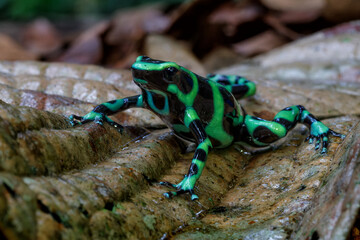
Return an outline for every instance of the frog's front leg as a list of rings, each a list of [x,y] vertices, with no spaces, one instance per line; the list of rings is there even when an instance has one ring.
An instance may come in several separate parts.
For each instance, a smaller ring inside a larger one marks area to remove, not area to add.
[[[138,95],[120,99],[114,100],[103,103],[97,106],[90,112],[83,116],[73,115],[69,116],[70,123],[74,126],[79,124],[83,124],[92,121],[96,122],[98,124],[103,125],[103,122],[106,122],[113,126],[113,127],[118,128],[122,131],[123,127],[119,124],[109,118],[108,116],[127,109],[134,107],[143,107],[143,102],[142,95]]]
[[[248,133],[250,136],[250,141],[257,146],[266,146],[285,136],[298,122],[306,125],[310,130],[310,134],[307,139],[311,143],[316,140],[315,148],[316,150],[320,148],[320,144],[322,141],[322,147],[321,152],[322,154],[326,153],[329,141],[329,135],[335,135],[333,136],[344,138],[344,135],[338,133],[330,129],[310,113],[301,105],[297,105],[288,107],[282,110],[276,115],[272,121],[268,121],[247,115],[244,123]]]
[[[195,137],[197,141],[198,145],[196,149],[189,169],[183,180],[178,184],[173,184],[166,182],[161,182],[162,185],[171,186],[177,189],[177,191],[171,191],[163,194],[168,198],[188,192],[191,194],[191,199],[195,200],[199,198],[194,192],[194,187],[196,182],[199,178],[204,168],[209,151],[212,147],[212,144],[206,133],[204,128],[196,112],[193,108],[188,108],[185,112],[184,122],[187,127],[191,130]]]

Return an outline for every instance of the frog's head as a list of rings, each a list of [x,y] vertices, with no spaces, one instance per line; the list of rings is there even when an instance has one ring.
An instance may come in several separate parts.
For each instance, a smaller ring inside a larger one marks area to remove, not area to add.
[[[182,80],[189,78],[188,70],[185,69],[174,62],[164,61],[151,59],[150,57],[144,56],[139,56],[134,63],[131,68],[134,81],[141,88],[148,90],[159,90],[168,93],[168,88],[170,85],[177,86],[179,90],[186,91],[186,80],[184,81]]]

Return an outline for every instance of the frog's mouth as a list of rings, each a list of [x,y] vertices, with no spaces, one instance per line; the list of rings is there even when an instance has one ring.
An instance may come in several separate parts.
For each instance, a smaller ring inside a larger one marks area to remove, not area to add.
[[[145,85],[144,86],[148,84],[148,81],[138,78],[133,77],[134,82],[141,85]]]
[[[134,82],[141,87],[152,89],[160,89],[163,76],[161,71],[151,70],[144,70],[137,68],[132,67],[132,73]]]
[[[132,70],[132,74],[134,82],[139,85],[147,85],[149,82],[146,80],[145,79],[149,74],[147,70],[143,70],[136,68],[132,67],[131,70]]]

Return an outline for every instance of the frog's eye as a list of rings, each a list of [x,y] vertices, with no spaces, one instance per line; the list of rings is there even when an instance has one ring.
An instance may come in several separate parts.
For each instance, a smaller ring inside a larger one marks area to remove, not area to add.
[[[178,69],[174,67],[169,67],[165,69],[164,72],[164,76],[167,81],[171,81],[173,76],[178,72]]]

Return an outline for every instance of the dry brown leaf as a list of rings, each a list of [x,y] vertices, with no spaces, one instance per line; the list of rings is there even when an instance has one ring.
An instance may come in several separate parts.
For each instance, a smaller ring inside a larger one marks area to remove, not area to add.
[[[237,43],[232,46],[235,52],[236,52],[243,56],[250,57],[248,56],[253,56],[260,53],[267,52],[272,49],[282,45],[286,43],[286,40],[282,37],[273,31],[269,30],[269,31],[264,32],[253,37],[245,40],[241,42]]]
[[[59,49],[62,43],[62,39],[61,36],[54,26],[46,19],[41,18],[34,21],[29,24],[24,30],[22,40],[24,45],[27,49],[35,54],[40,55],[46,55],[50,54]]]
[[[100,63],[103,57],[103,47],[102,36],[109,27],[110,22],[101,22],[96,25],[83,33],[73,42],[70,48],[57,59],[57,61],[70,62],[68,63],[90,64],[95,64]]]
[[[262,3],[266,6],[270,8],[275,10],[286,11],[298,11],[317,10],[321,10],[325,5],[325,0],[261,0]]]
[[[316,193],[313,203],[312,208],[306,212],[300,226],[290,235],[295,239],[300,239],[306,236],[318,236],[323,239],[357,239],[355,238],[348,238],[352,235],[351,230],[358,227],[359,215],[354,213],[359,212],[360,192],[360,188],[359,184],[360,180],[359,158],[360,152],[360,124],[358,123],[353,129],[345,141],[345,148],[340,149],[333,160],[344,166],[331,168],[331,175],[323,181],[323,186],[321,190]],[[345,150],[349,147],[350,151]]]
[[[234,26],[234,27],[241,24],[248,22],[253,21],[261,17],[263,13],[263,9],[259,5],[251,4],[238,4],[234,2],[229,2],[224,4],[217,8],[214,12],[209,15],[209,24],[228,24]]]
[[[264,21],[268,24],[279,34],[293,40],[300,38],[301,36],[300,34],[288,28],[287,26],[283,24],[279,18],[273,15],[269,14],[263,17]]]
[[[334,21],[339,22],[344,21],[355,20],[360,18],[360,2],[356,0],[344,0],[340,1],[332,0],[325,0],[326,4],[323,10],[323,14],[325,18],[331,20],[329,21]]]
[[[196,55],[202,57],[223,41],[225,34],[230,35],[234,33],[234,28],[232,27],[224,31],[222,24],[210,24],[208,17],[217,7],[229,1],[227,0],[218,1],[206,0],[197,0],[195,1],[188,1],[183,3],[172,15],[172,21],[167,32],[169,34],[177,39],[182,39],[190,41],[193,45],[192,48]]]
[[[173,13],[172,17],[172,21],[169,28],[169,32],[177,35],[177,32],[182,29],[187,29],[186,33],[193,32],[198,26],[202,26],[205,21],[206,23],[206,16],[219,6],[224,3],[228,2],[228,0],[215,1],[209,0],[197,0],[195,1],[189,1],[184,3]],[[197,24],[192,24],[194,23],[194,19],[198,19]]]
[[[17,43],[8,36],[0,33],[0,48],[1,52],[0,56],[0,60],[12,60],[10,61],[17,60],[33,60],[37,59],[37,56],[27,51]]]
[[[278,20],[285,24],[293,24],[310,23],[317,19],[320,16],[321,12],[322,11],[316,10],[309,10],[303,11],[296,10],[292,11],[288,11],[282,12],[277,13]]]
[[[72,64],[52,64],[36,62],[4,62],[0,64],[0,99],[9,104],[34,107],[39,109],[67,115],[74,114],[83,115],[90,111],[98,103],[109,101],[114,99],[121,98],[139,93],[139,89],[131,80],[131,73],[127,70],[109,70],[94,66],[84,66]],[[127,111],[117,114],[113,116],[114,120],[121,122],[125,125],[138,126],[147,126],[152,128],[163,127],[162,121],[154,114],[149,111],[143,111],[139,109],[131,109]]]
[[[359,179],[359,166],[350,170],[358,160],[360,144],[356,139],[360,133],[360,125],[355,123],[360,120],[345,117],[325,122],[333,128],[341,125],[348,130],[352,129],[350,136],[339,146],[339,139],[333,139],[331,148],[334,152],[326,156],[317,156],[308,152],[312,145],[304,144],[297,146],[302,140],[302,129],[298,128],[292,132],[287,148],[282,148],[275,151],[255,156],[239,173],[240,177],[234,183],[234,187],[224,195],[219,204],[209,209],[206,215],[184,229],[176,235],[177,239],[267,239],[271,237],[278,239],[288,239],[291,231],[291,239],[304,239],[316,230],[320,237],[327,236],[323,239],[345,239],[351,228],[351,222],[355,221],[359,205],[353,205],[360,201],[358,193],[360,188],[354,183]],[[331,225],[333,219],[343,222],[335,231]],[[307,216],[301,229],[301,235],[297,230],[305,211]],[[314,202],[321,214],[311,210]],[[351,212],[345,205],[352,206]],[[348,210],[340,211],[341,206]],[[356,152],[352,157],[347,155]],[[322,224],[324,220],[330,224]],[[343,163],[347,166],[340,167]],[[337,209],[331,209],[335,205]],[[339,238],[333,236],[344,236]]]
[[[259,57],[255,59],[263,66],[267,67],[297,62],[302,63],[302,62],[309,63],[322,63],[338,61],[356,61],[360,59],[360,39],[359,28],[360,24],[359,20],[354,22],[345,24],[333,29],[326,30],[300,40]]]
[[[244,57],[243,57],[238,54],[237,54],[229,48],[220,47],[215,49],[209,53],[202,59],[202,63],[206,69],[208,73],[211,73],[219,69],[233,65],[239,63],[244,60]]]
[[[357,51],[359,43],[358,39],[359,35],[357,29],[358,23],[355,22],[341,28],[337,27],[333,31],[329,30],[314,35],[295,42],[276,50],[255,58],[254,61],[246,64],[241,64],[220,72],[224,74],[237,74],[245,76],[257,82],[257,93],[255,97],[257,104],[250,101],[250,106],[243,106],[250,112],[258,112],[257,108],[263,110],[264,106],[275,113],[288,106],[298,104],[303,105],[316,115],[322,118],[347,114],[360,114],[360,66],[358,60],[360,56]]]
[[[86,39],[83,39],[74,43],[69,50],[68,50],[55,61],[58,61],[71,63],[86,64],[99,64],[103,56],[102,44],[101,39],[97,38],[99,37],[94,36],[94,37]]]
[[[120,44],[124,41],[137,41],[143,37],[145,33],[160,33],[166,30],[168,26],[169,22],[169,18],[164,15],[160,9],[154,6],[151,6],[138,9],[124,11],[120,11],[116,15],[112,21],[112,25],[110,30],[105,39],[105,43],[111,46],[115,46]]]
[[[151,58],[170,61],[173,61],[186,68],[200,75],[205,76],[206,73],[204,68],[196,57],[184,43],[162,35],[150,35],[145,39],[144,49],[144,53]]]
[[[107,55],[105,61],[107,65],[118,68],[129,68],[136,58],[141,42],[147,33],[160,33],[165,31],[168,27],[170,23],[170,19],[156,6],[151,6],[138,9],[117,12],[113,20],[109,31],[104,38],[104,42],[108,48],[106,53]]]

